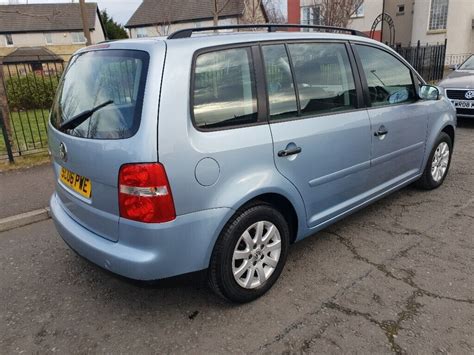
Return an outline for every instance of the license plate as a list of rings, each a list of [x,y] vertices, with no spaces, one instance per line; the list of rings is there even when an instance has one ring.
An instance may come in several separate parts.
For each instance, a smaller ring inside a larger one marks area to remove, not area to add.
[[[452,102],[456,108],[474,108],[474,101],[458,100],[452,100]]]
[[[84,177],[80,175],[70,171],[62,166],[61,168],[60,177],[60,181],[75,192],[87,198],[91,197],[92,188],[92,184],[89,178]]]

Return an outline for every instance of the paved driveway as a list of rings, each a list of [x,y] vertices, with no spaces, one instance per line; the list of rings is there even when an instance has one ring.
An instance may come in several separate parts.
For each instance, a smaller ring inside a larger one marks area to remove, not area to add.
[[[196,277],[169,281],[150,287],[130,283],[115,277],[84,261],[67,248],[57,235],[50,220],[0,234],[0,353],[39,352],[127,352],[131,353],[168,352],[220,353],[227,352],[301,352],[338,353],[342,352],[377,353],[445,353],[466,354],[474,352],[474,268],[473,264],[474,228],[474,122],[461,121],[451,172],[443,187],[431,192],[424,192],[408,187],[294,246],[291,250],[286,268],[277,284],[266,296],[250,304],[235,306],[216,299]]]

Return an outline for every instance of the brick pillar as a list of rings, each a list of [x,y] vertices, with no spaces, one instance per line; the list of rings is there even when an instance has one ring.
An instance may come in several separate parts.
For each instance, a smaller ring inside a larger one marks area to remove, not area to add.
[[[300,24],[300,0],[287,0],[288,21],[288,23],[293,24]]]

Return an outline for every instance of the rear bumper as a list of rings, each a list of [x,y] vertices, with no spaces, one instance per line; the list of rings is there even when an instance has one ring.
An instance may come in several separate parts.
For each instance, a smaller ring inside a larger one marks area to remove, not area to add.
[[[128,278],[139,280],[155,280],[201,270],[208,267],[213,247],[220,231],[232,212],[229,208],[212,209],[179,216],[172,222],[157,224],[147,224],[121,219],[119,227],[119,241],[115,242],[106,239],[88,230],[78,223],[67,214],[55,192],[50,199],[51,214],[59,233],[66,243],[80,255],[101,267]]]

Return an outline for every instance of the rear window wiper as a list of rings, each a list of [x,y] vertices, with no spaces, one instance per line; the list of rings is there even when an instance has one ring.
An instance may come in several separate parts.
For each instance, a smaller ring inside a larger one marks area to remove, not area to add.
[[[63,130],[62,131],[76,128],[78,126],[81,124],[90,117],[97,111],[115,102],[113,100],[109,100],[99,105],[98,105],[91,109],[82,112],[74,116],[70,119],[66,121],[61,123],[59,126],[59,130]]]

